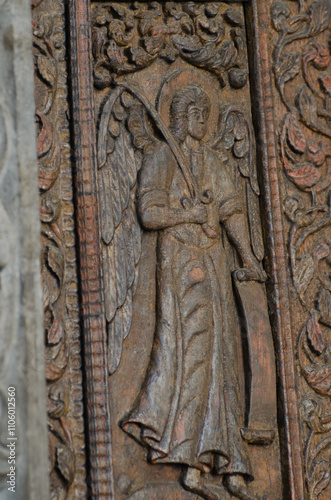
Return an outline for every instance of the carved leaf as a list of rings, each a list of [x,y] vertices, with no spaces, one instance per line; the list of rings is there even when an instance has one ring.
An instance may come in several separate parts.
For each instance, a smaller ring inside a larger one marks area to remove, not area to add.
[[[93,30],[92,39],[92,49],[93,55],[96,60],[102,58],[103,54],[103,50],[106,44],[106,37],[107,29],[105,28],[103,29],[97,29]]]
[[[306,379],[309,384],[315,391],[319,393],[327,396],[331,396],[331,365],[313,363],[309,365],[302,368]]]
[[[223,19],[219,16],[213,16],[202,14],[198,16],[196,23],[197,29],[197,35],[205,42],[214,42],[216,43],[220,41],[224,38],[225,30]],[[219,6],[216,6],[217,11],[218,10]]]
[[[242,17],[238,11],[239,10],[237,10],[233,8],[230,8],[226,10],[226,11],[223,15],[227,22],[232,25],[235,26],[240,26],[242,27],[244,23]]]
[[[307,322],[307,336],[313,349],[320,355],[325,349],[325,345],[323,336],[320,325],[318,321],[319,315],[315,310],[311,315]]]
[[[316,100],[313,94],[309,88],[305,84],[300,88],[296,98],[296,104],[302,118],[307,124],[314,124],[317,120],[317,105]]]
[[[326,69],[330,61],[330,54],[327,46],[321,42],[315,41],[307,45],[303,53],[303,57],[305,64],[310,62],[318,69]]]
[[[143,38],[143,41],[145,49],[147,53],[154,56],[155,55],[159,53],[163,47],[164,43],[164,38],[161,34],[161,36],[147,36]]]
[[[127,62],[123,52],[123,49],[118,46],[115,42],[114,40],[111,40],[107,48],[106,53],[109,59],[109,62],[113,70],[116,72],[122,67],[123,68],[127,66]],[[141,49],[145,54],[147,53]]]
[[[323,150],[323,146],[322,141],[315,140],[311,140],[313,141],[310,141],[308,147],[307,156],[308,160],[318,167],[323,165],[324,162],[326,158],[326,156]]]
[[[303,414],[303,418],[308,427],[312,430],[319,432],[323,432],[323,427],[320,416],[320,407],[315,399],[305,399],[302,403],[301,409]]]
[[[321,172],[313,165],[309,163],[298,165],[292,169],[286,169],[287,175],[290,179],[299,189],[306,190],[312,188],[320,180],[321,176]]]
[[[152,6],[154,8],[151,10],[143,11],[142,18],[140,25],[140,29],[143,35],[146,34],[149,29],[153,27],[153,25],[156,25],[157,23],[156,21],[160,18],[162,14],[161,5],[155,2],[154,2]]]
[[[53,89],[55,87],[56,79],[56,66],[54,60],[48,57],[40,55],[38,55],[37,58],[37,65],[40,75],[46,83],[50,85]]]
[[[53,384],[50,388],[47,401],[47,409],[48,415],[52,418],[58,419],[62,417],[67,413],[69,405],[70,399],[66,385],[62,383],[57,384]]]
[[[320,243],[314,248],[313,257],[317,263],[321,260],[326,258],[329,254],[330,252],[330,248],[328,244],[324,243]]]
[[[114,139],[117,138],[120,133],[120,123],[115,118],[113,115],[111,115],[109,121],[109,131],[111,135]]]
[[[248,136],[247,128],[244,117],[241,113],[235,113],[234,116],[233,132],[237,141],[239,141],[243,139]]]
[[[166,40],[162,50],[159,55],[162,58],[171,63],[173,63],[176,59],[178,55],[178,51],[177,51],[172,43],[167,39]]]
[[[280,59],[279,64],[275,67],[275,71],[279,86],[281,87],[288,81],[292,79],[299,73],[300,69],[300,57],[299,53],[295,52],[291,52],[286,54]]]
[[[38,174],[39,180],[39,189],[43,191],[48,191],[58,178],[61,161],[61,151],[59,145],[57,136],[52,133],[51,129],[47,126],[43,128],[38,139],[37,148],[38,146],[39,168]]]
[[[287,136],[289,144],[291,145],[295,152],[300,153],[304,153],[306,148],[306,140],[304,135],[298,123],[296,114],[292,113],[287,115],[287,119],[286,123],[287,129]]]
[[[246,156],[249,151],[250,144],[249,141],[248,136],[247,134],[244,138],[237,141],[236,142],[233,149],[233,152],[236,158],[242,158]],[[249,172],[247,172],[247,175],[249,175]]]
[[[53,311],[54,317],[51,325],[47,332],[47,339],[48,345],[55,345],[59,343],[63,337],[64,331],[62,322],[58,315],[56,311]]]
[[[64,258],[63,254],[59,248],[53,245],[49,245],[47,248],[47,261],[48,265],[50,268],[55,274],[59,280],[60,287],[61,286],[62,286],[64,270]]]
[[[223,44],[222,45],[219,51],[219,53],[220,65],[224,67],[224,68],[228,68],[233,64],[236,59],[237,55],[237,50],[233,41],[228,41]]]
[[[291,11],[289,5],[285,2],[280,0],[276,0],[278,1],[273,2],[271,9],[271,16],[273,25],[276,31],[280,32],[284,30],[286,26],[287,22],[287,18],[289,17]]]
[[[321,292],[318,299],[318,309],[321,316],[320,318],[321,322],[330,327],[331,327],[331,293],[328,289],[322,288]]]
[[[297,292],[302,299],[306,291],[309,284],[313,278],[315,273],[315,266],[313,258],[310,254],[306,254],[300,260],[295,267],[293,275],[294,284],[296,288]]]
[[[69,354],[66,342],[61,342],[57,345],[53,346],[46,346],[45,355],[45,368],[46,378],[48,382],[53,382],[59,379],[63,374],[66,368],[68,361]]]
[[[284,203],[284,211],[286,215],[290,221],[295,222],[296,220],[296,215],[299,209],[302,208],[302,201],[300,198],[291,196],[287,196]]]
[[[324,490],[325,490],[330,483],[331,475],[330,470],[330,466],[329,462],[325,460],[320,460],[317,464],[314,469],[313,474],[313,486],[312,490],[314,498],[318,498],[319,494]]]
[[[57,449],[57,464],[60,471],[65,480],[70,484],[72,483],[74,477],[75,471],[75,461],[73,452],[67,447],[63,446],[59,446]]]
[[[309,35],[311,36],[319,34],[327,28],[331,19],[331,5],[329,0],[315,0],[312,4],[309,9],[311,20],[309,28]]]
[[[249,177],[250,173],[250,160],[249,155],[245,154],[247,155],[239,159],[238,162],[238,167],[240,171],[241,174],[245,177]]]

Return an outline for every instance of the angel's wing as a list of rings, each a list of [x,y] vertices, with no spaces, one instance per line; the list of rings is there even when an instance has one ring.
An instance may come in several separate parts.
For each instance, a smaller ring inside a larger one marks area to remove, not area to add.
[[[141,152],[153,144],[155,140],[149,130],[145,118],[146,113],[144,107],[129,93],[122,88],[117,87],[111,94],[104,107],[101,115],[98,139],[98,172],[101,231],[102,258],[105,308],[108,336],[108,354],[109,370],[112,374],[118,367],[121,357],[123,341],[129,333],[132,317],[132,301],[137,283],[138,267],[141,251],[141,231],[136,212],[135,200],[137,181],[137,174],[141,165]]]
[[[257,179],[255,146],[254,135],[251,123],[249,119],[243,111],[237,107],[231,105],[222,109],[220,113],[218,132],[216,140],[213,141],[212,147],[219,153],[227,167],[237,189],[239,195],[246,203],[252,250],[258,260],[262,261],[264,254],[259,205],[259,197],[260,193]]]

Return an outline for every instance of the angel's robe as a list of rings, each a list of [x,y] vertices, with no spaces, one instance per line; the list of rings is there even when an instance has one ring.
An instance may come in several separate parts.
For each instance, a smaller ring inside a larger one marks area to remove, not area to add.
[[[157,250],[157,267],[156,328],[151,358],[144,382],[133,406],[120,425],[124,431],[149,448],[151,462],[156,463],[172,463],[189,465],[205,472],[228,473],[239,473],[252,476],[245,443],[241,436],[240,430],[244,425],[243,363],[239,324],[231,278],[231,271],[222,237],[223,223],[234,214],[244,210],[227,170],[213,150],[201,143],[199,152],[194,152],[182,147],[197,183],[200,194],[208,193],[212,201],[208,206],[208,224],[216,229],[217,237],[209,238],[200,224],[182,224],[158,231]],[[169,207],[181,209],[191,197],[172,151],[165,143],[158,143],[145,156],[139,179],[138,194],[138,211],[141,215],[152,207]]]

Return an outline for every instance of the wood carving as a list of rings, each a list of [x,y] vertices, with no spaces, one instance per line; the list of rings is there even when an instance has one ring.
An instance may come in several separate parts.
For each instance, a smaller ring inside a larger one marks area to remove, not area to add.
[[[69,283],[75,281],[75,252],[73,243],[68,249],[68,237],[74,230],[72,218],[73,212],[71,186],[70,158],[67,144],[69,140],[66,96],[63,91],[66,85],[65,76],[61,72],[65,68],[64,63],[63,44],[65,40],[63,17],[64,5],[61,1],[51,5],[52,13],[46,7],[46,2],[34,1],[32,5],[33,11],[33,40],[35,63],[35,80],[37,149],[39,169],[40,210],[42,251],[41,262],[44,308],[46,374],[47,384],[47,409],[48,415],[51,498],[60,500],[82,494],[86,491],[83,448],[84,444],[82,410],[74,409],[73,396],[77,401],[78,405],[82,406],[82,386],[80,368],[80,353],[74,355],[75,337],[79,335],[78,320],[77,295],[75,300],[76,306],[72,305],[68,291]],[[72,381],[69,375],[74,375],[73,364],[78,362],[78,380]]]
[[[210,71],[217,75],[221,85],[225,87],[227,80],[235,88],[242,88],[247,82],[247,69],[244,63],[244,19],[240,11],[232,7],[224,9],[220,2],[200,4],[189,2],[184,3],[168,2],[164,4],[157,2],[132,4],[112,2],[110,7],[100,6],[94,10],[93,21],[93,54],[95,61],[94,69],[95,83],[100,88],[111,85],[112,76],[137,71],[147,67],[159,57],[172,64],[178,57],[193,65]],[[225,41],[226,25],[231,27],[229,35]]]
[[[147,450],[147,460],[155,466],[169,464],[182,471],[181,484],[187,491],[209,499],[230,495],[244,499],[256,498],[251,464],[249,445],[272,445],[277,435],[276,422],[275,361],[264,286],[266,275],[261,264],[264,254],[259,209],[259,188],[257,180],[254,135],[250,117],[236,102],[247,82],[242,6],[236,9],[222,4],[154,4],[126,4],[96,5],[93,11],[94,74],[101,110],[98,126],[98,171],[102,257],[110,384],[120,371],[124,350],[129,348],[130,330],[134,329],[135,295],[139,285],[154,290],[146,303],[140,303],[142,317],[154,316],[153,341],[141,382],[118,423],[122,430]],[[159,76],[147,75],[152,81],[153,102],[139,83],[139,72],[153,68],[153,63],[159,64]],[[140,492],[122,484],[119,498],[147,498],[147,489]],[[233,93],[231,103],[220,100],[220,91],[226,87]],[[146,251],[152,267],[150,282],[146,281]],[[261,378],[265,385],[267,398],[260,391]]]
[[[68,382],[64,382],[63,377],[69,362],[69,350],[68,339],[64,327],[59,300],[63,289],[64,269],[64,251],[62,237],[58,226],[58,222],[61,208],[59,200],[52,199],[50,190],[58,178],[60,172],[61,156],[59,145],[59,139],[55,124],[51,122],[48,116],[54,104],[57,89],[58,67],[54,54],[54,47],[49,40],[53,30],[53,23],[51,17],[45,14],[34,21],[34,46],[38,49],[35,57],[37,69],[37,108],[36,117],[39,128],[37,146],[39,166],[39,187],[41,194],[42,250],[42,267],[46,347],[46,376],[48,384],[48,426],[50,434],[50,458],[51,492],[52,498],[65,498],[74,476],[74,454],[71,436],[66,417],[70,403]],[[40,86],[45,90],[42,95]]]
[[[330,398],[331,394],[330,308],[331,302],[330,265],[330,233],[331,211],[330,197],[331,175],[331,116],[330,97],[331,89],[329,33],[331,18],[331,3],[327,0],[316,0],[305,5],[302,1],[294,8],[290,2],[275,1],[270,9],[274,28],[279,34],[275,46],[273,63],[275,82],[287,112],[283,119],[280,137],[280,156],[286,177],[285,184],[287,193],[284,205],[285,213],[289,222],[288,242],[289,258],[294,288],[305,318],[300,324],[297,346],[297,356],[301,371],[307,385],[302,387],[302,409],[309,431],[308,436],[306,430],[305,473],[309,499],[327,498],[330,493],[331,472],[329,463],[331,440],[330,418],[331,410]]]

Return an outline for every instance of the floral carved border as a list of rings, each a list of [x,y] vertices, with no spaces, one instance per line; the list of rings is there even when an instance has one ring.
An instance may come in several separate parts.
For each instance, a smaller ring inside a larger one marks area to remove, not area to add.
[[[313,500],[330,492],[331,474],[330,461],[331,451],[331,349],[330,345],[331,335],[331,284],[330,277],[331,255],[331,206],[330,202],[331,182],[331,68],[330,45],[331,5],[328,0],[301,1],[293,2],[277,0],[271,4],[270,13],[274,37],[272,65],[275,86],[285,110],[279,129],[279,154],[283,170],[284,202],[284,211],[287,221],[287,251],[293,291],[293,303],[295,310],[302,310],[297,333],[296,355],[299,368],[298,374],[302,416],[306,426],[303,430],[305,480],[307,497]]]
[[[39,173],[40,210],[42,251],[41,264],[43,290],[48,423],[49,437],[49,467],[51,494],[52,499],[74,498],[86,495],[85,446],[83,412],[83,399],[77,277],[71,158],[68,114],[65,21],[65,6],[62,0],[50,3],[45,0],[32,0],[33,47],[35,66],[36,124],[37,132],[37,149]]]

